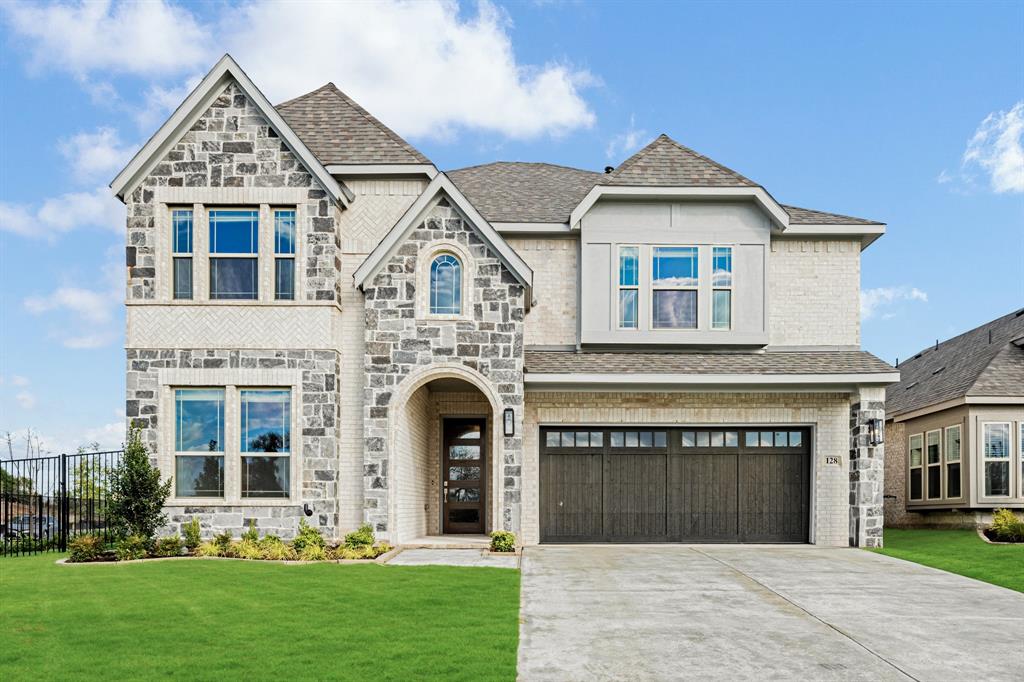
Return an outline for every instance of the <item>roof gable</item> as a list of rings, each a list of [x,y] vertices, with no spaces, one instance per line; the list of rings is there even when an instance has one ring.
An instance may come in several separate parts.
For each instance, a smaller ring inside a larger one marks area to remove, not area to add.
[[[387,261],[400,247],[405,238],[422,220],[439,195],[446,195],[453,206],[459,210],[485,243],[527,290],[526,305],[530,305],[533,278],[533,271],[469,201],[454,183],[443,173],[439,173],[353,274],[355,284],[360,287],[366,287]]]
[[[113,180],[109,186],[122,201],[164,156],[167,150],[180,139],[232,81],[249,97],[278,136],[298,158],[326,191],[337,201],[347,204],[350,198],[339,183],[330,175],[309,149],[254,84],[230,55],[225,54],[156,132]]]
[[[734,171],[680,144],[666,135],[661,133],[655,140],[626,160],[604,178],[600,184],[636,186],[707,187],[755,187],[757,184]]]
[[[450,171],[449,177],[488,220],[494,222],[554,223],[567,223],[573,209],[604,175],[600,173],[546,163],[516,162],[496,162]]]
[[[338,164],[430,164],[429,160],[396,133],[373,116],[330,82],[316,90],[278,105],[277,109],[288,123],[302,137],[323,165]]]

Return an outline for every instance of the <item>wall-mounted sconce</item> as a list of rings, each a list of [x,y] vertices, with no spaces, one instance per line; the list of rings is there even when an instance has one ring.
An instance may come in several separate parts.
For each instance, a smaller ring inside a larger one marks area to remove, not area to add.
[[[877,446],[883,444],[884,440],[884,426],[881,419],[876,418],[868,420],[868,428],[869,444],[872,446]]]
[[[514,412],[513,408],[505,408],[503,415],[503,429],[505,437],[513,437],[515,433]]]
[[[312,516],[313,515],[313,511],[310,507],[308,503],[304,503],[303,508],[304,514],[308,517]]]

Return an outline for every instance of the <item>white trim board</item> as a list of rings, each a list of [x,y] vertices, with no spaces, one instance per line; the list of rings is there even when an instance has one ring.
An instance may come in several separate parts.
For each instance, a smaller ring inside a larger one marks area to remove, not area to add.
[[[516,253],[493,227],[475,208],[444,173],[438,173],[426,188],[352,275],[356,286],[363,288],[370,282],[384,264],[397,250],[407,235],[422,219],[440,193],[444,193],[473,226],[486,244],[497,253],[498,257],[526,289],[527,308],[532,295],[532,270],[520,256]]]
[[[891,415],[887,415],[887,419],[896,422],[902,422],[922,416],[942,411],[962,405],[1024,405],[1024,396],[966,396],[943,401],[907,412]]]
[[[431,180],[437,175],[438,171],[434,165],[430,164],[330,164],[325,166],[327,172],[333,175],[350,177],[394,175],[425,175]]]
[[[110,187],[121,201],[133,191],[152,168],[209,107],[231,80],[235,80],[239,86],[254,102],[275,132],[288,146],[335,201],[347,206],[354,197],[327,171],[230,55],[226,53],[157,131],[111,182]]]
[[[548,385],[589,385],[710,386],[734,387],[751,386],[844,385],[886,385],[900,381],[898,372],[880,373],[826,374],[792,374],[782,375],[760,374],[665,374],[571,373],[558,374],[548,373],[524,373],[524,383],[535,386]]]

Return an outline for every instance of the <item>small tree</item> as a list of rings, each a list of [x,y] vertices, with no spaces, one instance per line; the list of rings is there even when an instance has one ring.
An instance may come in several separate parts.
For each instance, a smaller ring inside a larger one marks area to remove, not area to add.
[[[151,539],[159,528],[166,523],[167,518],[163,511],[163,505],[170,493],[171,478],[161,484],[159,470],[150,464],[148,451],[142,442],[139,429],[133,426],[129,432],[129,438],[121,461],[111,473],[109,484],[110,504],[108,511],[110,522],[117,531],[124,535],[138,535]]]

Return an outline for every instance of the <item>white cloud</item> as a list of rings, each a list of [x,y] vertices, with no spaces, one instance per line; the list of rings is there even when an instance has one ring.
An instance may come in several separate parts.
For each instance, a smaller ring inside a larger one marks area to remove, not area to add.
[[[195,74],[176,87],[163,87],[159,85],[151,85],[143,97],[144,105],[140,108],[130,110],[140,130],[152,131],[162,124],[173,110],[178,107],[202,79],[202,74]]]
[[[109,321],[112,316],[109,293],[74,287],[60,287],[48,295],[25,298],[25,306],[33,315],[61,309],[68,310],[78,317],[87,322],[101,324]]]
[[[114,321],[124,297],[123,269],[118,263],[111,261],[104,267],[101,286],[95,289],[67,284],[58,287],[48,294],[26,297],[22,303],[31,314],[62,313],[66,318],[56,335],[65,347],[75,349],[90,349],[108,345],[120,337]]]
[[[606,147],[606,155],[608,159],[624,159],[640,148],[641,144],[646,140],[647,134],[646,129],[636,129],[634,116],[631,114],[628,128],[624,131],[612,137]]]
[[[123,234],[125,223],[125,207],[115,198],[107,187],[99,187],[91,191],[73,192],[47,199],[37,207],[25,204],[0,201],[0,231],[6,231],[23,236],[53,240],[59,235],[81,227],[98,227]]]
[[[1018,194],[1024,191],[1024,101],[1019,101],[1008,111],[1000,111],[989,114],[980,125],[969,141],[962,160],[962,166],[968,172],[977,167],[988,176],[991,189],[997,193],[1013,192]]]
[[[93,2],[41,4],[32,2],[4,3],[3,10],[10,27],[22,39],[32,68],[66,71],[84,80],[92,72],[128,74],[146,76],[174,74],[185,68],[193,68],[207,63],[213,41],[209,27],[203,25],[186,9],[161,0],[142,2],[113,2],[102,0]]]
[[[131,147],[122,144],[116,130],[110,127],[102,127],[91,133],[83,132],[59,141],[59,149],[70,164],[73,175],[80,181],[108,180],[127,163],[133,151]]]
[[[12,386],[20,387],[24,387],[29,385],[29,380],[25,377],[18,375],[11,375],[10,382]]]
[[[925,292],[915,287],[904,286],[882,287],[860,291],[860,310],[862,322],[875,316],[886,308],[900,302],[914,301],[927,302],[928,298]],[[890,314],[886,313],[883,318]]]
[[[35,406],[36,400],[35,395],[28,391],[23,391],[15,394],[15,400],[23,410],[30,410]]]

